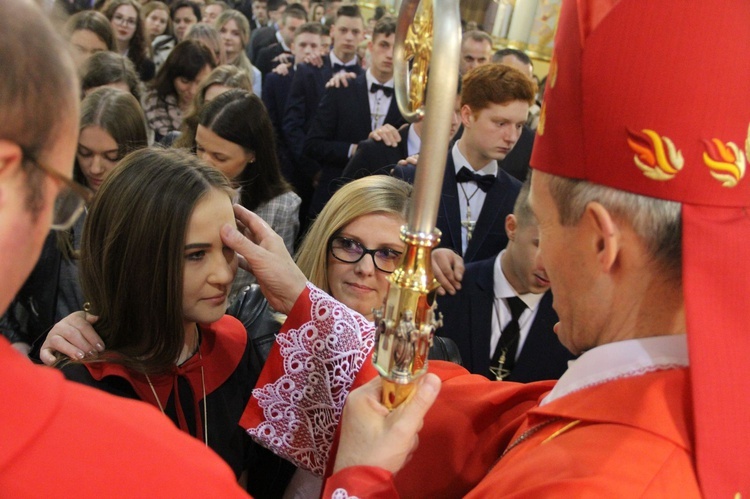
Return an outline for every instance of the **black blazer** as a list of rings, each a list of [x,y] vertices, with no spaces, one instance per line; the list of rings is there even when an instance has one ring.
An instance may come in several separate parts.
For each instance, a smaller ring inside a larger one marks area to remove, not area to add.
[[[436,225],[442,232],[439,247],[451,248],[463,257],[466,263],[486,259],[497,255],[507,244],[508,240],[505,230],[505,217],[511,213],[522,184],[499,168],[496,182],[487,193],[481,212],[477,220],[473,235],[467,247],[466,253],[462,255],[461,233],[461,219],[457,185],[452,151],[449,151],[443,183],[440,205]],[[413,183],[416,170],[413,165],[394,167],[393,175]]]
[[[382,141],[378,141],[371,139],[364,140],[359,143],[357,150],[350,160],[342,173],[342,177],[346,182],[357,179],[376,174],[389,174],[394,164],[408,156],[408,146],[407,141],[410,128],[410,126],[402,126],[399,132],[402,140],[394,147],[385,145]]]
[[[442,313],[444,325],[436,334],[453,339],[459,347],[463,364],[470,372],[489,377],[488,373],[491,353],[490,344],[494,296],[494,270],[495,258],[490,258],[485,260],[468,264],[465,271],[461,289],[456,295],[437,297],[438,311]],[[514,368],[507,380],[521,382],[528,382],[559,378],[567,368],[567,362],[575,358],[559,341],[552,328],[559,318],[552,308],[552,294],[548,291],[542,298],[530,330]]]
[[[367,138],[372,129],[367,80],[365,74],[360,74],[345,87],[326,89],[321,100],[306,137],[304,147],[304,154],[319,162],[322,167],[319,183],[310,208],[311,215],[317,214],[336,190],[334,183],[340,177],[349,159],[348,155],[351,144],[357,144]],[[399,112],[395,97],[391,101],[384,121],[398,128],[404,121]]]
[[[272,25],[262,27],[252,32],[250,40],[246,48],[246,54],[251,61],[251,62],[255,63],[260,52],[264,48],[276,42],[276,34],[277,28]]]
[[[273,70],[278,63],[278,61],[274,61],[273,59],[285,52],[280,43],[274,43],[258,51],[256,58],[257,60],[255,65],[261,73],[265,82],[265,77]]]
[[[268,74],[265,80],[262,90],[262,98],[263,102],[266,107],[274,129],[277,141],[277,150],[281,164],[282,172],[285,178],[296,185],[294,164],[287,144],[282,133],[281,129],[286,103],[291,86],[295,71],[292,66],[287,75],[281,75],[273,72]]]
[[[322,68],[303,63],[298,64],[289,92],[282,128],[285,139],[294,157],[298,162],[302,157],[303,147],[306,135],[325,89],[325,85],[331,78],[333,74],[330,57],[324,56]],[[355,64],[350,70],[358,74],[362,73],[362,68]]]

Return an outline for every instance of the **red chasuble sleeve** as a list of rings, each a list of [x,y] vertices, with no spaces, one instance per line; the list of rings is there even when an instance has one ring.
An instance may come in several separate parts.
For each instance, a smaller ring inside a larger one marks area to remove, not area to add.
[[[392,474],[380,468],[367,466],[358,466],[342,469],[327,480],[322,496],[323,499],[392,499],[400,497],[392,480]]]

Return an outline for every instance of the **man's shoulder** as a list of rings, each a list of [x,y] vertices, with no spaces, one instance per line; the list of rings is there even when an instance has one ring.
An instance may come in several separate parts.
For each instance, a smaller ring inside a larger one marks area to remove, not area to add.
[[[240,491],[228,466],[197,440],[178,430],[163,414],[146,404],[109,395],[95,389],[64,380],[61,374],[49,368],[34,366],[16,355],[12,357],[5,342],[0,347],[7,378],[0,386],[7,411],[0,411],[0,434],[4,447],[0,454],[0,490],[11,496],[27,496],[55,494],[61,490],[75,490],[83,496],[111,493],[114,481],[135,495],[148,494],[156,490],[180,491],[189,495],[200,489],[210,495],[213,486],[232,497],[240,497]]]

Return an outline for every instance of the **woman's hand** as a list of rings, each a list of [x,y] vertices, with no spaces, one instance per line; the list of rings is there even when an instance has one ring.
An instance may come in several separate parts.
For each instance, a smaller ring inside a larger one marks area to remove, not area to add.
[[[236,204],[234,208],[238,229],[226,223],[220,232],[223,242],[238,253],[240,265],[243,269],[254,274],[266,299],[277,312],[288,314],[299,296],[304,290],[307,280],[294,262],[283,241],[259,216]]]
[[[63,354],[74,360],[80,360],[87,356],[94,356],[105,350],[104,343],[92,326],[98,319],[98,317],[80,310],[71,314],[55,324],[48,334],[40,350],[40,358],[44,364],[52,366],[57,360],[55,352]]]

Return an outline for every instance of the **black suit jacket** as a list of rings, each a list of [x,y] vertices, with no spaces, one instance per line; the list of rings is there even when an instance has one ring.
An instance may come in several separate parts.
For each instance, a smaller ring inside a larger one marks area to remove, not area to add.
[[[296,161],[307,164],[309,162],[303,162],[303,147],[306,133],[310,127],[314,115],[317,110],[322,95],[325,89],[325,85],[331,78],[333,74],[330,57],[324,56],[322,68],[303,63],[298,64],[289,93],[282,128],[285,139]],[[315,162],[306,172],[311,176],[320,168]],[[363,71],[360,66],[353,65],[351,71],[359,74]]]
[[[484,203],[465,254],[462,254],[460,205],[452,152],[449,152],[444,177],[440,205],[436,225],[442,234],[439,246],[450,248],[463,256],[465,263],[486,259],[496,255],[507,245],[508,240],[505,230],[505,217],[511,213],[522,184],[499,168],[496,181],[487,193]],[[393,175],[413,183],[416,170],[413,165],[395,167]]]
[[[255,64],[258,55],[261,50],[262,49],[276,42],[276,34],[277,28],[273,25],[262,27],[252,32],[250,40],[246,48],[246,53],[249,59]]]
[[[458,346],[462,357],[463,366],[471,372],[489,377],[491,327],[494,301],[494,271],[495,257],[467,264],[461,289],[456,295],[437,297],[438,309],[443,315],[444,324],[437,334],[453,339]],[[575,358],[560,342],[552,328],[558,319],[552,307],[552,293],[547,291],[540,302],[530,330],[514,368],[507,381],[528,382],[559,378],[567,368],[567,362]]]
[[[365,74],[360,74],[345,87],[326,89],[322,97],[315,116],[308,131],[304,146],[304,154],[319,162],[322,167],[320,179],[311,207],[311,215],[317,214],[335,190],[334,181],[339,179],[349,159],[348,155],[351,144],[357,144],[367,138],[372,129],[367,80]],[[391,100],[384,122],[399,128],[404,122],[394,96]]]
[[[273,59],[285,52],[280,43],[274,43],[260,50],[256,57],[257,61],[255,65],[261,73],[265,81],[265,76],[274,69],[279,62]]]
[[[295,72],[292,66],[287,75],[280,75],[276,73],[269,73],[262,88],[262,99],[265,105],[274,128],[277,140],[279,158],[281,163],[282,172],[285,178],[296,186],[295,169],[288,146],[281,131],[281,127],[286,106],[287,99]]]
[[[403,126],[398,130],[402,140],[395,147],[391,146],[387,146],[384,142],[371,139],[364,140],[359,143],[357,150],[350,160],[342,173],[342,179],[347,182],[353,180],[376,174],[389,174],[395,164],[400,160],[408,157],[408,137],[410,126]]]

